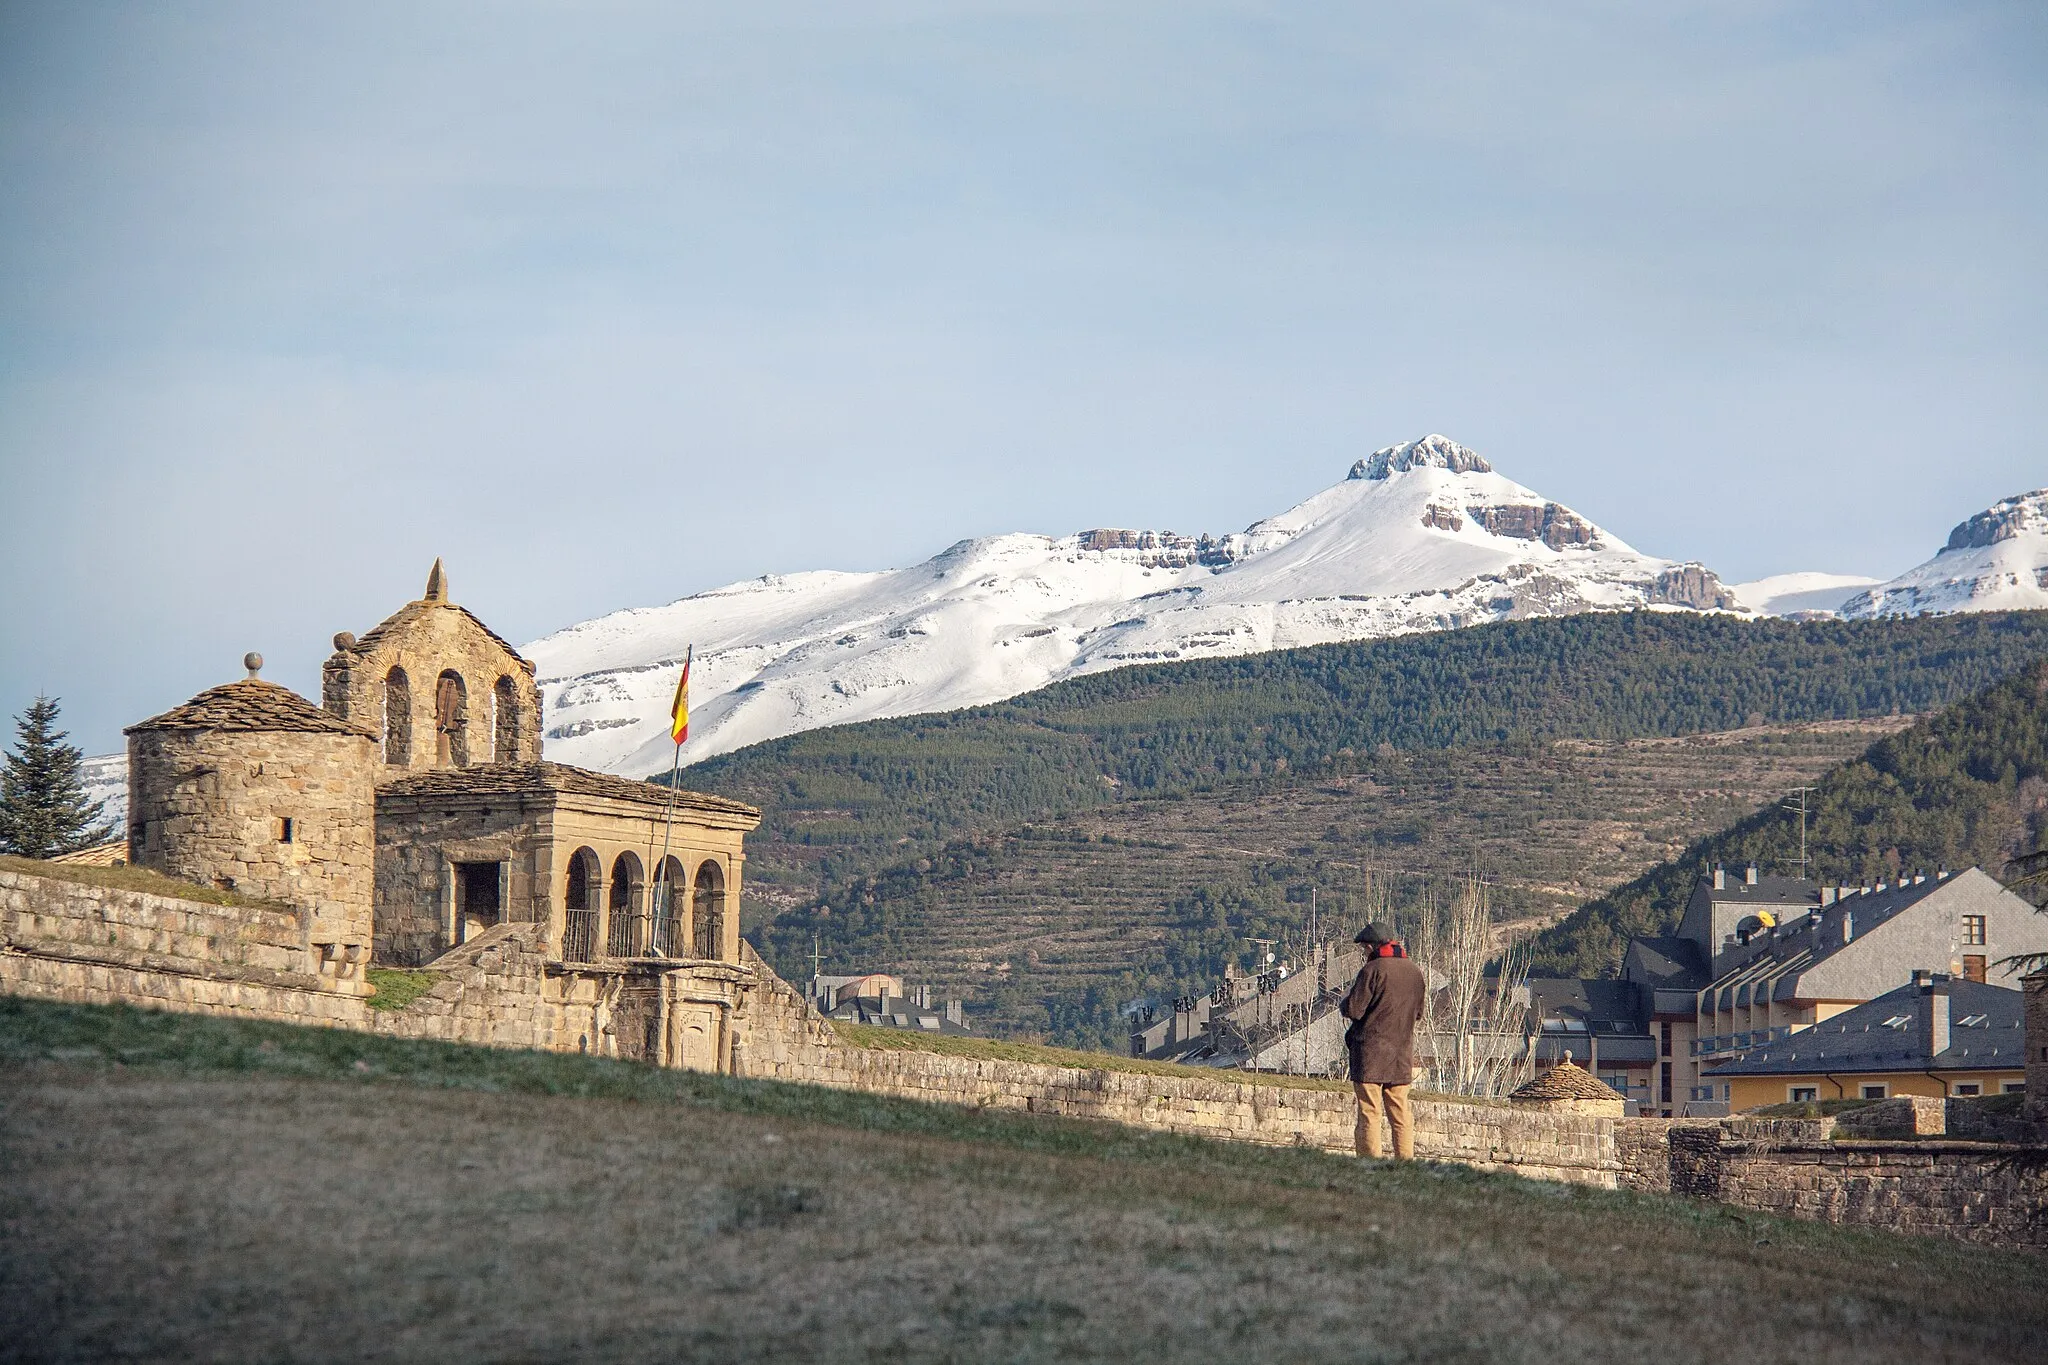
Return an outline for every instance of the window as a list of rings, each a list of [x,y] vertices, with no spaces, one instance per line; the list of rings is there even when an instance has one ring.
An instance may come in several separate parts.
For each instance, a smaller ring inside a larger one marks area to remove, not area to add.
[[[466,942],[471,936],[501,922],[503,905],[502,884],[504,864],[499,862],[462,862],[454,864],[458,941]]]
[[[1958,1083],[1954,1086],[1953,1094],[1957,1096],[1976,1096],[1981,1095],[1982,1091],[1981,1083]]]
[[[409,679],[403,667],[392,667],[385,680],[384,733],[384,755],[386,764],[394,766],[409,766],[411,759],[411,700]]]
[[[290,817],[280,817],[277,822],[277,842],[285,844],[293,844],[295,835],[294,820]]]
[[[2023,1081],[2006,1081],[2001,1083],[2001,1093],[2010,1094],[2025,1094],[2027,1084]]]
[[[1987,957],[1982,954],[1970,954],[1962,956],[1963,976],[1968,980],[1979,983],[1986,983]]]
[[[1881,1083],[1876,1084],[1863,1084],[1860,1088],[1860,1097],[1867,1100],[1879,1100],[1888,1098],[1888,1085]]]
[[[1965,945],[1977,946],[1986,944],[1986,917],[1982,915],[1964,915],[1962,919],[1962,940]]]
[[[517,688],[510,676],[500,676],[493,689],[494,713],[494,730],[493,761],[501,763],[519,760],[518,743],[520,721]]]
[[[1817,1102],[1819,1095],[1817,1086],[1803,1085],[1788,1086],[1788,1101],[1794,1103],[1804,1103]]]
[[[436,761],[439,766],[465,767],[469,766],[467,694],[465,681],[457,671],[451,669],[443,671],[436,683],[435,696],[435,714],[437,741]]]
[[[1892,1030],[1903,1030],[1910,1024],[1910,1016],[1902,1015],[1896,1015],[1886,1019],[1881,1026]]]
[[[1661,1024],[1661,1048],[1660,1055],[1667,1058],[1672,1056],[1672,1025],[1668,1022]]]
[[[1979,1013],[1962,1017],[1957,1023],[1957,1026],[1966,1028],[1979,1027],[1988,1027],[1988,1014]]]

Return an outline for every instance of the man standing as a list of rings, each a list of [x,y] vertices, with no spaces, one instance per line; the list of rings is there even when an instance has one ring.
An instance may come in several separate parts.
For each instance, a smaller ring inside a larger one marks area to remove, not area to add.
[[[1346,1034],[1350,1071],[1357,1107],[1354,1145],[1358,1156],[1376,1158],[1383,1156],[1380,1124],[1383,1112],[1391,1128],[1397,1159],[1413,1159],[1414,1149],[1409,1093],[1413,1072],[1413,1040],[1416,1026],[1422,1016],[1427,982],[1388,929],[1373,923],[1360,931],[1355,940],[1365,948],[1366,960],[1340,1009],[1352,1022]]]

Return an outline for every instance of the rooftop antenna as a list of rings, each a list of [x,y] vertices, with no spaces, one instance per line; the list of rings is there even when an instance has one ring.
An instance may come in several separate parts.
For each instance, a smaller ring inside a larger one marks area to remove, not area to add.
[[[1799,819],[1799,854],[1797,860],[1799,880],[1806,880],[1809,861],[1807,850],[1808,794],[1817,789],[1811,786],[1801,786],[1791,790],[1797,803],[1782,803],[1780,808],[1797,812]]]

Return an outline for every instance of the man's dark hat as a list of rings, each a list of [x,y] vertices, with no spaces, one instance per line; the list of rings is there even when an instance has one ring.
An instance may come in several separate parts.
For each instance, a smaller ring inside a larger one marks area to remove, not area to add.
[[[1382,924],[1367,924],[1355,937],[1354,941],[1361,944],[1381,945],[1395,941],[1393,933]]]

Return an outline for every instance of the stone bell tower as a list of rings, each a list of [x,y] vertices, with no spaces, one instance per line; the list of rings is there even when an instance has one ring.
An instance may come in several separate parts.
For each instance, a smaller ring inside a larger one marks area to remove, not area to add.
[[[541,751],[541,701],[533,665],[468,611],[449,600],[447,574],[438,558],[428,576],[424,594],[359,638],[347,631],[334,636],[335,652],[323,667],[323,706],[334,716],[369,728],[379,739],[383,771],[388,778],[419,771],[539,760]]]

